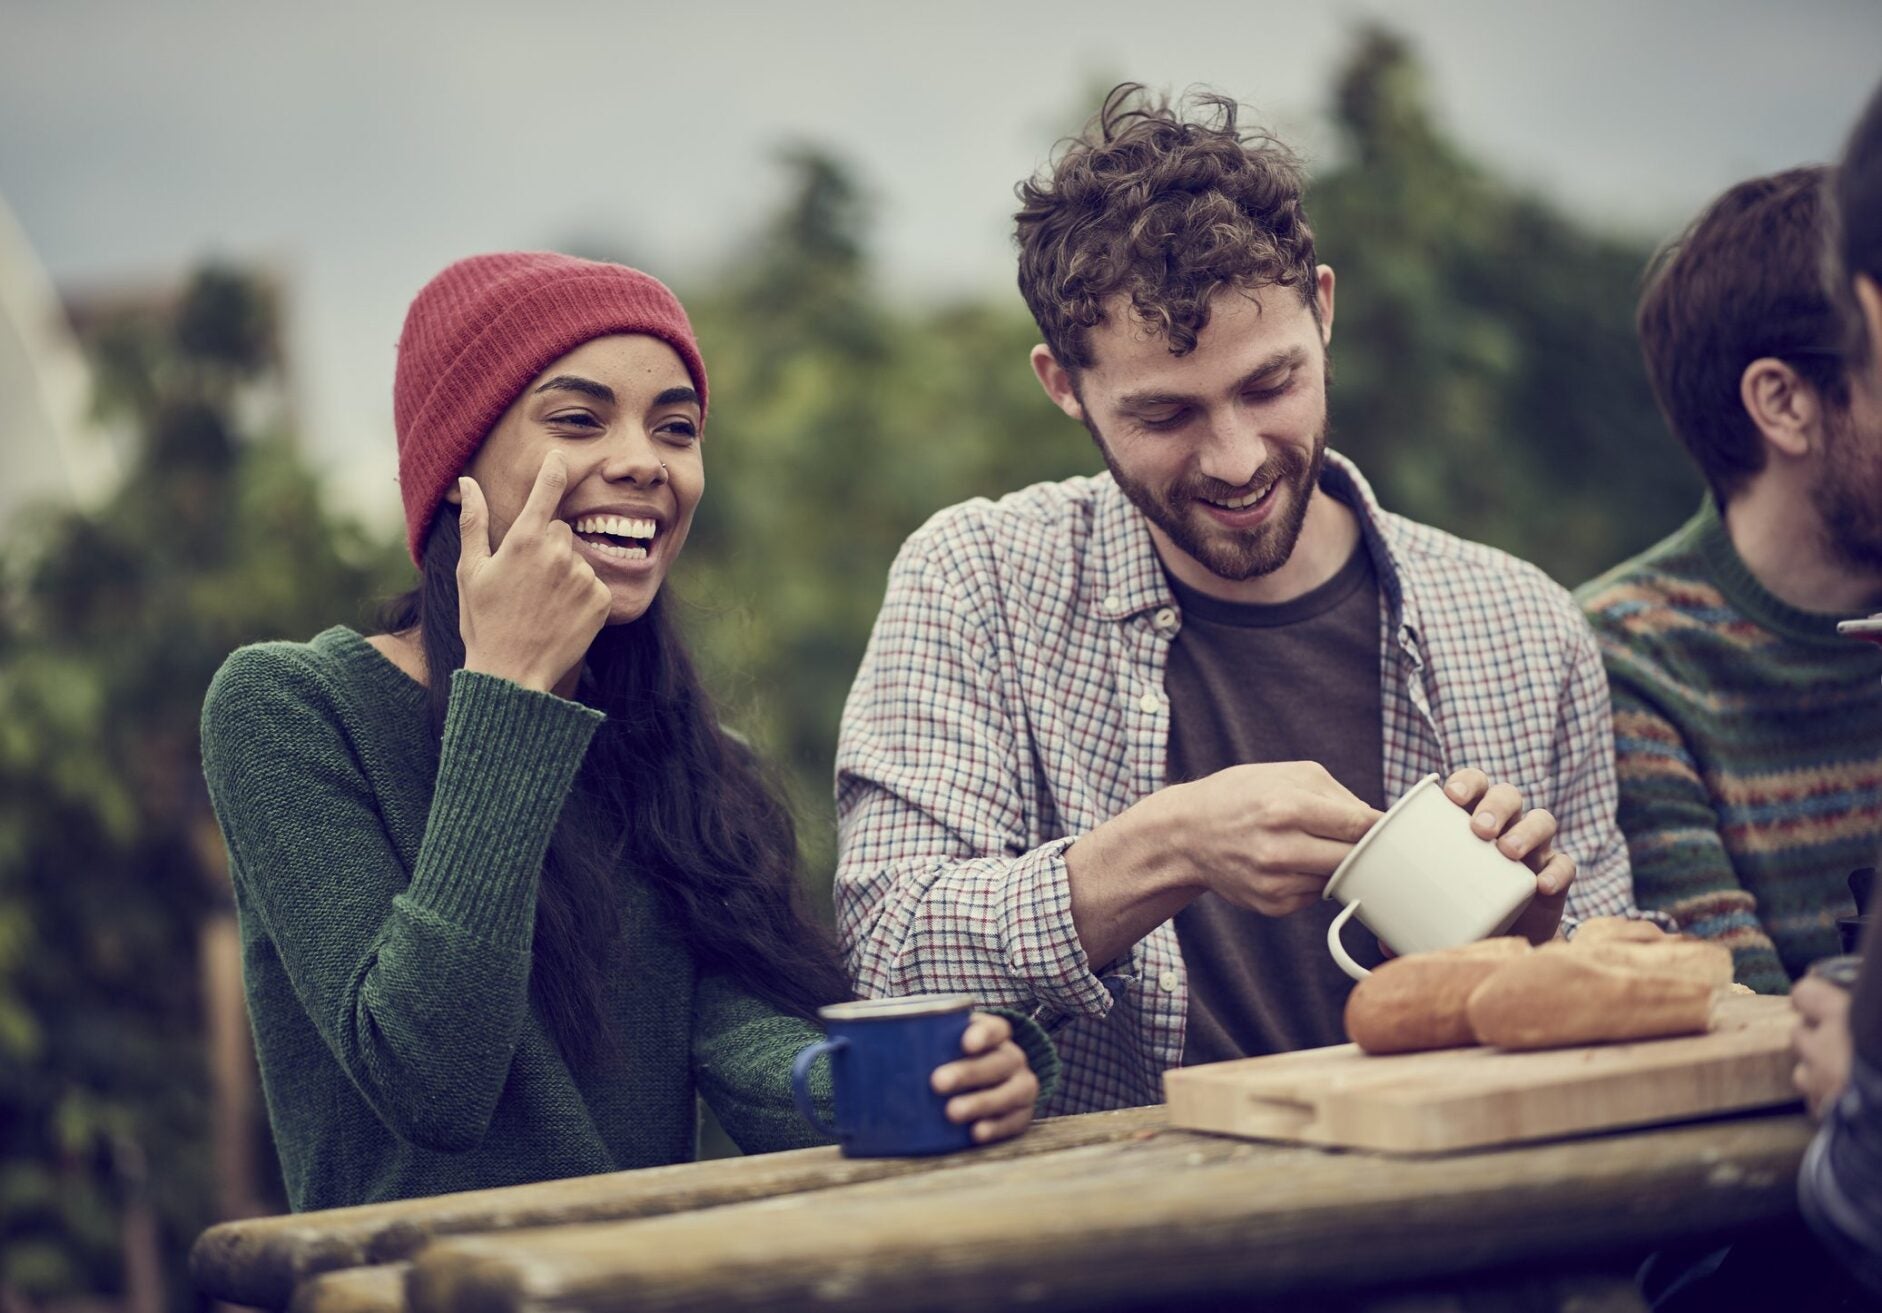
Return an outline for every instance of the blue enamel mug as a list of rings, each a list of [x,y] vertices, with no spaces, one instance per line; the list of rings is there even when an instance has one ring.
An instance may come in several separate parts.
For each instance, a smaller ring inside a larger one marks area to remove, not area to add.
[[[935,1068],[962,1057],[962,1043],[976,1002],[968,995],[953,994],[852,1001],[818,1009],[828,1035],[797,1053],[792,1070],[793,1089],[799,1112],[821,1132],[837,1141],[846,1157],[918,1156],[952,1152],[972,1147],[971,1124],[950,1123],[945,1114],[946,1097],[934,1092],[930,1083]],[[835,1104],[835,1125],[823,1121],[807,1085],[813,1063],[827,1053],[831,1065]]]

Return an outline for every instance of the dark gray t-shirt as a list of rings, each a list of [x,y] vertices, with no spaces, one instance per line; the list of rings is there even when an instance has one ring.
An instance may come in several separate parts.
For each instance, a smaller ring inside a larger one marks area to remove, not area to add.
[[[1233,604],[1211,599],[1172,581],[1184,619],[1171,653],[1165,684],[1172,711],[1167,776],[1170,783],[1193,780],[1238,763],[1317,761],[1364,802],[1383,809],[1379,587],[1370,554],[1362,543],[1333,579],[1299,598],[1279,605]],[[1174,920],[1190,984],[1184,1065],[1345,1043],[1342,1013],[1351,984],[1328,954],[1324,937],[1338,906],[1324,900],[1282,919],[1266,917],[1206,893]],[[1344,942],[1361,965],[1376,966],[1381,959],[1374,936],[1350,924]]]

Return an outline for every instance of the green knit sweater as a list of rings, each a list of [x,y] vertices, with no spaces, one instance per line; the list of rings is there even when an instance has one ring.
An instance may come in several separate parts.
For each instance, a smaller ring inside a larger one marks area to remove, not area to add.
[[[428,731],[425,691],[350,629],[333,628],[307,644],[269,643],[236,651],[217,674],[203,707],[203,759],[211,797],[228,846],[242,934],[245,983],[265,1094],[291,1204],[297,1211],[686,1161],[695,1154],[695,1094],[703,1094],[736,1142],[749,1153],[817,1143],[794,1109],[788,1080],[792,1056],[820,1033],[810,1024],[778,1013],[721,977],[700,975],[643,882],[622,878],[624,937],[608,1000],[618,1051],[572,1071],[533,1004],[529,984],[538,874],[561,808],[602,713],[486,675],[455,672],[442,747]],[[1020,1037],[1044,1083],[1057,1073],[1048,1042],[1029,1022]],[[818,1064],[815,1092],[828,1105],[828,1071]]]
[[[1710,499],[1675,535],[1582,587],[1577,595],[1601,643],[1612,690],[1619,782],[1619,821],[1629,843],[1638,903],[1671,914],[1687,932],[1730,945],[1738,979],[1760,992],[1784,993],[1812,960],[1840,951],[1835,919],[1854,910],[1845,882],[1852,868],[1873,864],[1882,827],[1882,651],[1835,634],[1836,617],[1803,612],[1775,598],[1750,574]]]

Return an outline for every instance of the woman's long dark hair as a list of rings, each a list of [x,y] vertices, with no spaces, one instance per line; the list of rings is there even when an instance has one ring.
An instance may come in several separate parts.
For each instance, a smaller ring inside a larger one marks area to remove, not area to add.
[[[817,1006],[852,996],[831,933],[807,912],[798,879],[794,826],[788,809],[763,777],[754,756],[722,728],[659,594],[645,614],[633,623],[604,627],[589,650],[578,697],[608,716],[590,748],[549,847],[537,898],[531,988],[565,1056],[576,1066],[619,1045],[605,1015],[609,972],[633,967],[613,960],[621,929],[617,882],[635,878],[648,884],[702,973],[723,973],[784,1012],[811,1019]],[[442,740],[452,672],[464,666],[456,574],[461,542],[456,507],[446,504],[434,519],[426,539],[418,587],[386,604],[379,621],[391,633],[418,629],[426,665],[431,729]]]

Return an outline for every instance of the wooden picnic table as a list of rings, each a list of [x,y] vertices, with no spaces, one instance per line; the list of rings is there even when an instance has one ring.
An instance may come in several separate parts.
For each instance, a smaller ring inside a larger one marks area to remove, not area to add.
[[[1795,1176],[1812,1128],[1791,1111],[1470,1153],[1416,1159],[1254,1142],[1171,1130],[1160,1107],[1044,1121],[1010,1144],[934,1159],[848,1160],[831,1148],[703,1163],[221,1225],[204,1233],[192,1257],[199,1286],[221,1300],[316,1313],[455,1310],[1024,1309],[1177,1308],[1219,1304],[1307,1307],[1405,1289],[1575,1290],[1581,1308],[1641,1308],[1622,1274],[1655,1246],[1736,1236],[1796,1219]]]

